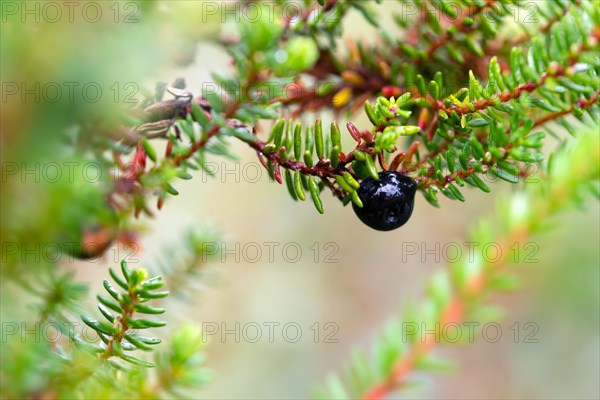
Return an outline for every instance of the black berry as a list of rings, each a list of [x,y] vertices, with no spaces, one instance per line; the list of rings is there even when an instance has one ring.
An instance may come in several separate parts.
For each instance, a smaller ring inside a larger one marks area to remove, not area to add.
[[[353,203],[353,208],[356,214],[361,221],[373,229],[381,231],[389,231],[397,228],[405,224],[409,219],[412,213],[414,206],[414,200],[417,188],[415,182],[410,178],[395,171],[385,171],[379,173],[379,181],[370,177],[365,179],[360,184],[360,188],[356,191],[363,204],[362,209]]]

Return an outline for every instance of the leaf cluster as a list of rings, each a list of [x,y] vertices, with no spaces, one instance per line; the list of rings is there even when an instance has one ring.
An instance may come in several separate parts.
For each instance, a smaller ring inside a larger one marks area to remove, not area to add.
[[[137,331],[166,326],[165,322],[144,318],[137,318],[135,314],[155,315],[164,313],[166,309],[146,305],[149,301],[166,297],[169,293],[165,291],[156,291],[164,285],[163,278],[159,276],[147,279],[148,272],[144,269],[131,270],[124,259],[121,263],[122,278],[114,270],[108,269],[114,282],[124,291],[119,291],[107,280],[103,280],[103,285],[109,296],[96,295],[99,302],[98,308],[107,322],[90,318],[84,315],[81,316],[83,322],[97,333],[104,346],[97,345],[94,350],[101,353],[101,357],[107,359],[114,356],[134,365],[145,367],[154,367],[153,363],[131,355],[126,352],[137,350],[151,351],[155,345],[161,343],[160,339],[140,335]]]

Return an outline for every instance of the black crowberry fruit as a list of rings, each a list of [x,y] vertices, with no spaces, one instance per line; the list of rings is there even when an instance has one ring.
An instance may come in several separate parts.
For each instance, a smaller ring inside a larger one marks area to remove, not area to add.
[[[361,221],[373,229],[381,231],[389,231],[397,228],[405,224],[411,216],[414,205],[414,200],[417,188],[416,183],[410,178],[395,171],[385,171],[379,173],[379,181],[370,177],[365,179],[360,183],[360,187],[357,191],[358,196],[363,204],[362,209],[353,203],[353,208],[356,214]]]

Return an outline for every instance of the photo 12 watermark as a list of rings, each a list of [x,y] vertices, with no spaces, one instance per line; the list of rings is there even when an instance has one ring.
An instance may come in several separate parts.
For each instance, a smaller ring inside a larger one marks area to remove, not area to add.
[[[513,4],[498,4],[494,2],[477,3],[473,2],[474,7],[465,7],[465,1],[456,1],[448,0],[439,5],[433,2],[409,1],[400,2],[397,6],[395,13],[400,21],[404,22],[417,21],[425,23],[434,18],[442,24],[456,24],[462,21],[470,21],[478,19],[485,19],[486,23],[490,25],[499,25],[498,14],[502,15],[502,11],[510,11],[511,20],[516,23],[531,24],[538,24],[542,15],[539,2],[533,1],[525,1]]]
[[[64,161],[33,162],[33,163],[7,161],[0,163],[0,181],[4,184],[10,181],[16,181],[22,183],[32,183],[36,184],[45,183],[55,183],[62,182],[66,183],[85,182],[94,184],[95,183],[101,182],[106,171],[100,163],[92,161],[81,162],[79,161]]]
[[[28,1],[0,1],[1,19],[2,23],[17,22],[25,24],[56,23],[88,23],[111,22],[117,24],[129,24],[138,23],[141,13],[139,2],[132,1]]]
[[[2,103],[12,102],[29,103],[57,103],[61,102],[70,104],[79,103],[95,104],[101,102],[130,105],[138,104],[141,91],[139,83],[130,81],[124,82],[70,81],[52,81],[48,82],[36,81],[31,82],[21,81],[3,81],[1,85]]]
[[[83,259],[89,263],[118,263],[124,260],[131,264],[138,263],[142,250],[141,246],[137,243],[133,242],[129,242],[117,245],[109,238],[105,241],[85,240],[85,236],[82,241],[42,242],[38,241],[28,242],[2,241],[0,259],[2,263],[44,263],[55,264],[61,262],[71,263]]]
[[[315,343],[323,343],[332,344],[339,343],[337,336],[339,329],[339,325],[333,321],[326,322],[302,323],[294,321],[281,322],[267,321],[252,321],[248,322],[202,322],[202,342],[217,341],[224,343],[274,343],[278,342],[283,343],[297,343],[303,340],[309,340]]]
[[[262,242],[243,242],[235,241],[226,242],[205,242],[201,243],[201,259],[203,263],[208,261],[226,263],[281,263],[295,264],[301,262],[305,262],[329,264],[339,263],[340,245],[335,242],[327,242],[321,243],[317,242],[307,243],[302,243],[293,241],[285,242],[274,241]]]
[[[482,341],[486,343],[498,343],[503,339],[518,343],[536,344],[540,342],[537,336],[540,330],[540,325],[532,321],[524,322],[515,322],[511,324],[501,324],[497,322],[488,322],[484,323],[476,321],[466,321],[461,323],[451,322],[444,323],[406,322],[401,322],[401,339],[402,343],[421,342],[419,343],[433,342],[437,343],[444,342],[452,343],[465,342],[472,343],[476,341]]]
[[[514,242],[509,244],[497,242],[484,242],[466,241],[464,242],[435,242],[431,243],[423,242],[403,242],[401,246],[401,259],[403,263],[412,262],[419,262],[423,263],[432,262],[438,263],[442,262],[447,263],[467,262],[472,263],[478,260],[493,264],[501,262],[505,260],[516,263],[539,263],[537,256],[541,246],[535,242],[524,242],[526,243]]]
[[[51,321],[39,322],[6,321],[1,323],[0,334],[0,340],[3,345],[12,340],[20,341],[22,343],[27,343],[31,342],[56,344],[64,341],[68,341],[75,336],[86,342],[91,343],[97,342],[99,339],[97,331],[80,321],[67,321],[55,322]],[[135,329],[131,329],[127,332],[134,335],[139,331]]]

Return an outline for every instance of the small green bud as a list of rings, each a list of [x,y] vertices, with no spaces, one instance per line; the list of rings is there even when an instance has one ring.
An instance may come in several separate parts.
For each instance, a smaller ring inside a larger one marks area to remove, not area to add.
[[[306,37],[294,37],[288,41],[288,42],[284,48],[279,50],[275,54],[275,70],[276,74],[281,76],[290,74],[299,71],[310,69],[316,62],[319,56],[319,49],[314,39]]]

